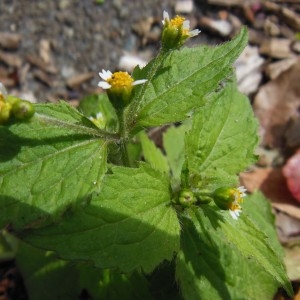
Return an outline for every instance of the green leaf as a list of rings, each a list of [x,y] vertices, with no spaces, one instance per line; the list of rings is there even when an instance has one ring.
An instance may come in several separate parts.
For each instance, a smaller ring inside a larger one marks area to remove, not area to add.
[[[274,229],[274,224],[262,220],[271,218],[269,204],[260,197],[253,196],[245,199],[250,202],[248,207],[253,207],[249,214],[256,210],[256,215],[260,215],[257,224],[253,223],[247,212],[242,214],[238,221],[232,219],[227,211],[220,212],[215,206],[204,206],[200,208],[188,211],[182,219],[183,228],[181,246],[182,250],[178,256],[177,265],[177,277],[180,282],[183,294],[186,299],[272,299],[278,287],[283,286],[288,292],[292,293],[291,286],[286,274],[282,260],[280,247]],[[267,235],[262,232],[262,227]],[[268,211],[268,215],[263,214]]]
[[[164,148],[166,152],[167,158],[172,172],[172,176],[175,181],[180,182],[181,173],[182,167],[184,163],[185,157],[185,143],[184,145],[185,135],[189,127],[185,124],[177,127],[172,126],[168,128],[168,129],[163,135],[163,142]]]
[[[98,266],[102,268],[118,268],[125,272],[141,267],[148,273],[164,259],[170,260],[179,247],[179,234],[180,228],[176,213],[170,204],[170,194],[168,178],[160,172],[152,169],[148,166],[143,164],[137,169],[121,167],[112,167],[112,174],[107,175],[104,180],[100,194],[92,200],[90,205],[66,218],[61,223],[41,229],[29,231],[23,238],[36,246],[57,251],[60,256],[67,259],[77,259],[93,261]]]
[[[71,206],[81,206],[88,200],[87,196],[99,189],[102,178],[106,171],[106,147],[107,141],[100,131],[88,120],[77,111],[65,103],[60,104],[36,105],[36,112],[29,122],[16,123],[8,127],[0,127],[0,187],[1,191],[0,200],[0,226],[10,223],[14,229],[19,229],[25,226],[27,227],[36,226],[45,219],[58,217],[64,211]]]
[[[85,116],[99,119],[99,124],[101,129],[104,129],[110,132],[116,132],[118,123],[116,113],[113,107],[106,94],[96,94],[85,97],[82,101],[81,100],[79,105],[78,110],[82,112]]]
[[[222,82],[229,76],[233,74],[232,69],[232,65],[247,43],[247,31],[244,27],[239,34],[231,41],[216,47],[201,46],[192,48],[185,48],[161,55],[141,70],[136,68],[132,76],[136,79],[140,79],[145,78],[149,80],[144,84],[136,87],[136,96],[129,106],[127,112],[127,128],[134,131],[147,126],[158,126],[163,124],[185,120],[191,115],[192,111],[204,105],[207,101],[206,97]],[[154,71],[156,75],[152,78],[148,78],[148,74],[152,75]]]
[[[81,299],[80,295],[88,294],[93,299],[134,299],[151,299],[149,294],[147,281],[143,274],[136,272],[128,274],[122,274],[114,270],[103,270],[96,268],[90,264],[81,262],[77,263],[58,259],[53,252],[47,251],[32,247],[24,242],[20,242],[18,253],[16,257],[16,262],[19,269],[23,276],[28,294],[29,299],[33,300],[74,299]]]
[[[209,103],[202,108],[201,111],[194,116],[192,128],[188,133],[186,139],[186,152],[189,170],[191,174],[196,175],[195,179],[198,183],[198,187],[204,187],[208,189],[215,189],[223,185],[235,185],[237,182],[237,174],[256,161],[256,156],[253,154],[258,142],[258,135],[257,137],[258,125],[248,99],[238,91],[235,82],[231,82],[219,93],[212,95]]]
[[[154,169],[158,170],[167,174],[169,174],[169,167],[168,162],[166,158],[163,154],[160,149],[156,147],[155,143],[151,140],[149,138],[146,133],[142,131],[143,132],[140,132],[138,136],[140,140],[145,161],[149,163]]]

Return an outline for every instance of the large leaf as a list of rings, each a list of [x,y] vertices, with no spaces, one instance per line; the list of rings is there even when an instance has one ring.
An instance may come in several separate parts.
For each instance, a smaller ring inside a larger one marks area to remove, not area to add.
[[[248,99],[238,91],[234,82],[227,84],[224,90],[211,96],[210,102],[201,109],[201,111],[194,116],[192,128],[188,133],[186,139],[186,150],[188,165],[191,174],[197,175],[196,178],[200,183],[200,187],[210,188],[214,189],[220,186],[225,185],[237,184],[237,174],[256,161],[256,157],[254,153],[258,140],[257,134],[258,126]]]
[[[136,97],[128,107],[127,120],[127,126],[130,131],[136,129],[146,126],[156,126],[168,123],[184,120],[190,115],[192,111],[205,104],[207,95],[217,88],[220,82],[223,81],[232,74],[232,65],[247,43],[247,32],[244,27],[239,34],[231,41],[217,47],[200,46],[193,48],[184,48],[180,50],[173,51],[157,58],[141,70],[137,67],[133,73],[134,79],[148,78],[146,83],[136,88]]]
[[[280,245],[276,237],[273,223],[267,222],[262,218],[271,219],[271,213],[268,202],[255,195],[246,199],[249,203],[249,212],[243,213],[238,221],[232,219],[227,211],[221,212],[214,207],[209,205],[193,210],[189,210],[183,218],[182,250],[178,256],[177,265],[177,276],[181,284],[182,289],[185,299],[272,299],[278,287],[283,286],[290,294],[292,290],[282,262]],[[254,224],[249,216],[255,211],[254,217],[260,215],[259,219]],[[260,229],[263,228],[266,235]]]
[[[41,229],[30,231],[23,237],[28,241],[36,246],[57,251],[60,256],[69,259],[78,259],[91,260],[98,266],[104,268],[119,268],[123,271],[128,272],[136,268],[142,267],[148,273],[164,259],[172,259],[173,253],[179,249],[179,234],[180,228],[175,211],[170,205],[169,179],[162,173],[152,169],[146,164],[137,169],[121,167],[113,167],[112,174],[106,175],[100,194],[92,200],[90,205],[80,212],[76,212],[60,223]]]
[[[26,226],[37,225],[37,221],[52,215],[56,217],[70,206],[82,205],[88,195],[99,188],[103,176],[106,171],[106,141],[100,130],[96,129],[93,124],[74,109],[65,103],[57,105],[50,104],[46,105],[37,105],[35,115],[29,122],[17,123],[8,127],[0,126],[0,211],[0,226],[10,223],[16,229]]]
[[[67,300],[84,298],[84,295],[88,295],[93,299],[131,299],[151,299],[149,294],[147,281],[143,275],[138,272],[131,273],[126,275],[113,270],[103,270],[96,268],[90,263],[65,261],[57,258],[53,252],[47,251],[32,247],[24,242],[20,242],[18,253],[15,260],[19,269],[23,276],[25,283],[29,299],[34,300],[45,300],[62,299]]]

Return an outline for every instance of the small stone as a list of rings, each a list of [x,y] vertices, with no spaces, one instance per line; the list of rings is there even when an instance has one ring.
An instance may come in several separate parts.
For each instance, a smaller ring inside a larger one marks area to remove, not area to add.
[[[225,20],[214,20],[210,18],[206,17],[202,17],[200,20],[200,25],[201,25],[218,33],[222,36],[228,36],[232,32],[233,28],[232,24],[229,21]]]
[[[275,58],[288,58],[293,56],[293,54],[290,47],[292,42],[288,39],[282,38],[272,38],[268,40],[267,40],[261,45],[260,49],[260,53]]]
[[[298,53],[300,53],[300,41],[297,41],[293,43],[292,46],[292,50]]]
[[[143,67],[145,66],[147,62],[143,59],[137,56],[132,54],[127,53],[123,55],[122,55],[119,61],[119,63],[118,65],[121,70],[126,70],[124,71],[132,72],[134,68],[138,65],[139,65],[141,69]]]
[[[175,5],[175,12],[179,14],[188,14],[192,12],[194,7],[193,1],[189,0],[178,0]]]

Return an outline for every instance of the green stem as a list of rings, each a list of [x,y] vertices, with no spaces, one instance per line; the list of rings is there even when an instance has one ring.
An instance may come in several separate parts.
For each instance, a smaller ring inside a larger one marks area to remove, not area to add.
[[[124,118],[124,113],[123,109],[119,109],[121,110],[117,110],[117,114],[119,122],[119,133],[120,137],[119,148],[121,152],[121,158],[124,166],[130,167],[130,163],[127,149],[126,144],[127,138],[125,125]]]

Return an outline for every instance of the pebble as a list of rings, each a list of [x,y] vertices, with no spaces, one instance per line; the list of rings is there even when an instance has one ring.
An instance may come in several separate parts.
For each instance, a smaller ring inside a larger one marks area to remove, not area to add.
[[[194,4],[192,0],[178,0],[175,4],[175,12],[178,14],[188,14],[192,12],[194,8]]]

